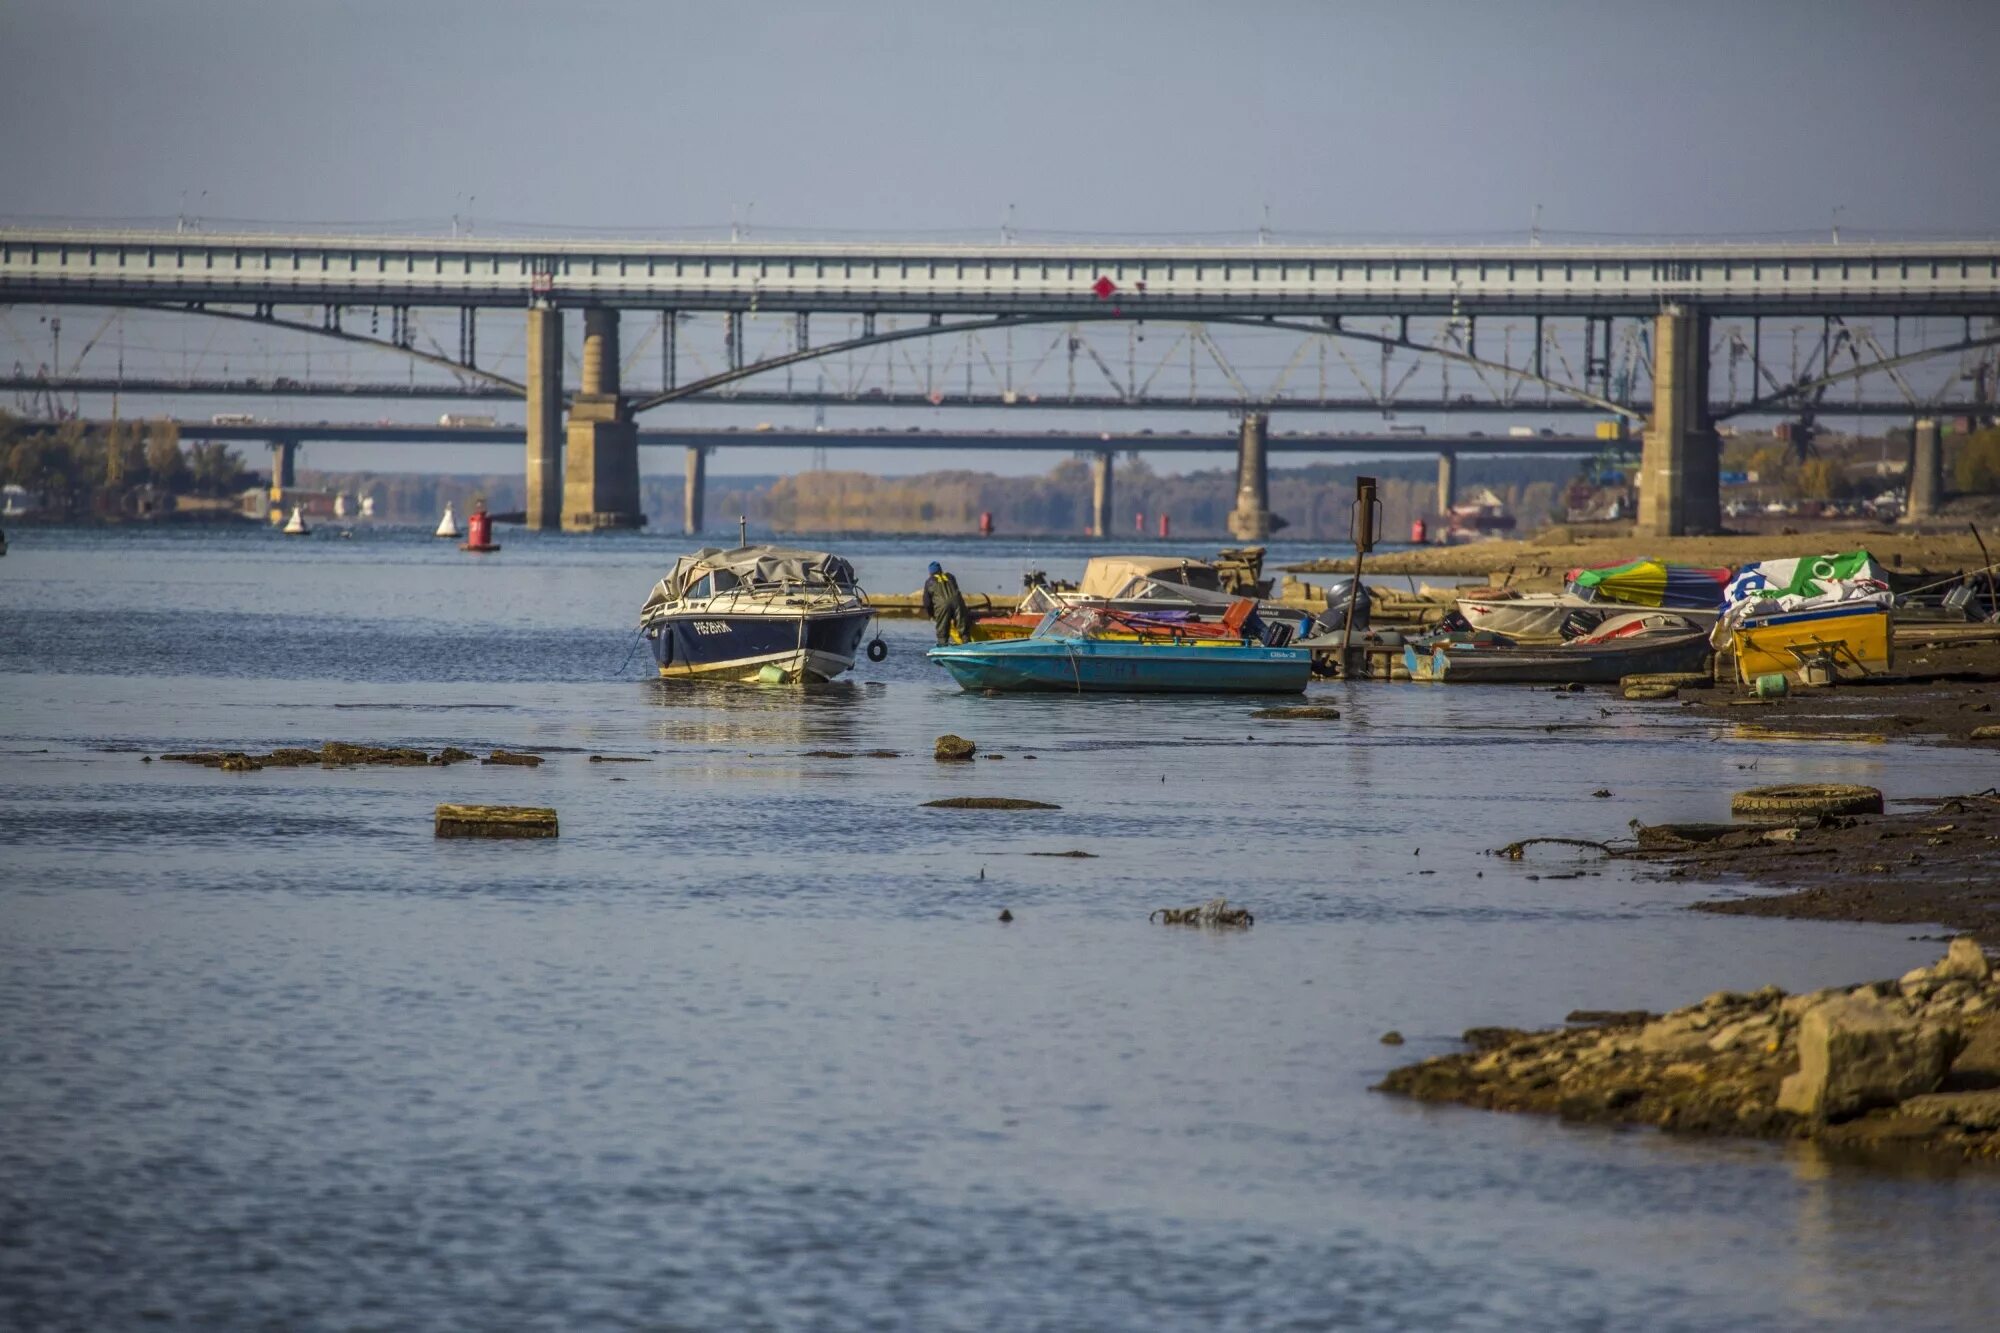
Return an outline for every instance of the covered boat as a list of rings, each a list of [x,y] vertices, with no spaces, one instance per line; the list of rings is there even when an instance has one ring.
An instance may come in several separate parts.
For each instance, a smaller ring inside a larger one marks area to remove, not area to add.
[[[1733,648],[1738,679],[1747,685],[1761,675],[1782,673],[1804,682],[1810,669],[1817,669],[1821,681],[1860,678],[1888,671],[1893,664],[1893,594],[1867,550],[1747,565],[1730,584],[1731,602],[1715,632],[1715,643]]]
[[[794,682],[830,680],[852,667],[872,613],[847,561],[828,553],[758,545],[732,549],[706,548],[678,560],[672,572],[657,583],[640,611],[640,626],[652,644],[660,676]]]
[[[1059,590],[1042,583],[1027,588],[1015,613],[982,617],[974,624],[974,641],[1027,637],[1049,612],[1091,609],[1123,613],[1161,622],[1184,621],[1190,623],[1220,621],[1236,603],[1268,591],[1268,583],[1226,580],[1225,571],[1201,561],[1175,557],[1095,557],[1089,562],[1080,585],[1073,590]],[[1303,636],[1342,624],[1358,583],[1350,578],[1328,586],[1326,609],[1310,616],[1299,609],[1257,600],[1256,610],[1268,622],[1303,620],[1297,631]],[[1369,599],[1364,586],[1355,613],[1356,628],[1368,628]],[[1106,631],[1107,637],[1127,637],[1113,620]]]
[[[926,655],[947,669],[964,690],[1179,693],[1301,693],[1311,672],[1311,650],[1274,641],[1289,639],[1289,625],[1263,631],[1254,617],[1254,605],[1244,598],[1230,618],[1247,631],[1231,641],[1173,635],[1111,636],[1134,628],[1123,613],[1089,609],[1050,613],[1027,638],[940,646]]]
[[[1701,628],[1664,623],[1663,613],[1629,613],[1636,626],[1621,617],[1601,627],[1593,638],[1546,645],[1483,643],[1461,639],[1404,647],[1404,661],[1412,680],[1425,682],[1539,684],[1615,683],[1627,675],[1701,672],[1708,668],[1710,651],[1707,632]]]
[[[1621,565],[1571,570],[1567,583],[1573,592],[1597,601],[1608,601],[1630,606],[1655,607],[1716,613],[1724,602],[1724,591],[1733,574],[1727,567],[1714,568],[1674,564],[1651,558],[1641,558]]]
[[[1610,619],[1636,608],[1664,608],[1705,628],[1714,625],[1724,604],[1723,591],[1732,573],[1728,569],[1678,565],[1645,558],[1614,566],[1571,570],[1565,591],[1553,593],[1521,593],[1506,589],[1481,590],[1458,598],[1459,611],[1471,626],[1521,640],[1552,642],[1586,633]]]

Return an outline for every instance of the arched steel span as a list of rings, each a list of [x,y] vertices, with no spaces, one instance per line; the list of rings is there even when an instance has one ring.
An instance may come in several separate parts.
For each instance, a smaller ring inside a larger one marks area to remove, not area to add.
[[[1007,316],[922,325],[883,332],[785,354],[632,400],[634,414],[769,372],[824,357],[910,339],[1021,326],[1093,322],[1148,322],[1135,316],[1106,314],[1083,316]],[[1253,328],[1278,329],[1306,335],[1344,338],[1434,356],[1534,384],[1607,413],[1643,423],[1644,412],[1518,367],[1485,359],[1460,350],[1341,327],[1269,317],[1216,316],[1198,322]],[[526,386],[505,376],[389,340],[270,315],[213,308],[205,304],[119,303],[122,308],[189,314],[271,326],[397,353],[525,396]],[[1918,350],[1790,385],[1782,390],[1712,413],[1714,421],[1794,406],[1805,395],[1838,383],[1943,355],[2000,345],[2000,332],[1986,336]],[[1260,404],[1247,398],[1242,406],[1253,409]]]
[[[1034,325],[1082,323],[1148,323],[1141,317],[1107,314],[1083,316],[1008,316],[932,324],[874,334],[798,351],[715,374],[678,387],[634,399],[630,408],[634,414],[778,369],[819,358],[915,338]],[[1215,316],[1192,322],[1289,331],[1305,335],[1347,338],[1439,357],[1543,386],[1603,411],[1636,420],[1644,420],[1643,412],[1522,368],[1497,363],[1459,350],[1339,327],[1274,318]],[[1247,398],[1242,405],[1251,410],[1260,404]]]
[[[211,308],[205,304],[140,303],[121,303],[122,308],[181,314],[196,314],[215,318],[275,327],[293,331],[336,339],[398,354],[463,375],[470,376],[525,397],[527,386],[504,376],[390,340],[348,332],[343,329],[280,318],[274,315]]]
[[[1711,414],[1715,421],[1749,413],[1767,413],[1777,408],[1807,406],[1801,399],[1822,389],[1874,373],[1885,372],[1928,358],[2000,345],[2000,331],[1982,337],[1969,339],[1851,366],[1843,371],[1793,383],[1776,392]],[[1913,413],[1925,410],[1920,404],[1912,403]]]

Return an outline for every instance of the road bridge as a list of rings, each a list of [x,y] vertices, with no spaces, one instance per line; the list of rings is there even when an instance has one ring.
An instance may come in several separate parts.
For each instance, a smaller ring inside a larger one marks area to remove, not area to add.
[[[1646,425],[1640,489],[1642,531],[1665,534],[1716,528],[1720,517],[1710,366],[1714,318],[1747,318],[1753,397],[1737,411],[1813,410],[1830,386],[1929,356],[2000,345],[2000,241],[1329,246],[654,242],[0,229],[0,301],[168,308],[238,318],[389,347],[525,396],[529,522],[581,531],[639,524],[636,415],[787,366],[904,340],[1051,323],[1182,321],[1279,329],[1420,352]],[[717,312],[729,333],[727,367],[698,380],[639,394],[621,388],[620,311]],[[476,338],[480,308],[526,308],[526,382],[514,382],[478,365]],[[1757,321],[1773,316],[1820,320],[1820,344],[1804,369],[1780,379],[1763,357]],[[1854,329],[1855,316],[1961,320],[1959,336],[1906,354]],[[1256,536],[1265,429],[1253,404],[1239,436],[1244,536]],[[1582,383],[1545,363],[1544,320],[1580,319],[1586,339]],[[796,321],[793,349],[750,362],[741,354],[744,319],[776,312]],[[1630,345],[1643,347],[1649,398],[1612,392],[1613,325],[1623,319]],[[417,308],[459,311],[459,354],[420,351],[411,330]],[[1533,319],[1533,357],[1519,364],[1480,341],[1480,319]],[[564,308],[583,311],[581,382],[573,393],[563,386]],[[354,309],[389,310],[388,338],[348,330],[343,320]],[[860,332],[815,343],[811,321],[827,314],[859,317]],[[1412,337],[1412,319],[1440,322],[1430,343]],[[309,318],[282,317],[279,307],[307,307]],[[1387,333],[1355,322],[1388,319]]]
[[[1603,451],[1608,443],[1594,437],[1542,434],[1525,437],[1460,434],[1269,432],[1267,419],[1253,413],[1238,434],[1128,432],[873,430],[681,428],[636,431],[635,447],[685,448],[684,531],[701,530],[708,454],[724,448],[802,448],[816,451],[905,450],[940,454],[1035,451],[1087,454],[1092,458],[1094,531],[1110,531],[1116,455],[1146,453],[1237,453],[1255,460],[1247,469],[1239,460],[1239,497],[1230,527],[1269,533],[1270,519],[1263,459],[1270,454],[1438,457],[1438,511],[1444,514],[1454,501],[1456,458],[1523,456],[1588,457]],[[309,442],[427,445],[522,445],[528,436],[525,427],[349,422],[177,423],[184,438],[270,445],[274,504],[293,483],[297,448]]]
[[[1219,394],[1167,395],[971,393],[767,391],[727,387],[681,400],[708,406],[790,408],[973,409],[995,411],[1133,411],[1239,414],[1246,411],[1405,416],[1604,416],[1598,405],[1568,397],[1493,399],[1462,395],[1450,400],[1400,394],[1392,400],[1352,396],[1283,395],[1251,398]],[[0,374],[0,392],[13,392],[32,401],[50,396],[57,401],[81,395],[121,395],[141,397],[312,398],[517,403],[522,395],[513,389],[482,382],[314,381],[268,378]],[[1844,398],[1826,410],[1847,418],[1903,419],[1920,410],[1931,417],[1991,413],[1994,404],[1976,399],[1943,397],[1914,405],[1908,398]],[[1774,405],[1759,413],[1737,412],[1724,403],[1710,412],[1716,422],[1741,416],[1782,417],[1794,415],[1792,409]],[[1626,399],[1626,405],[1642,415],[1652,412],[1650,398]]]

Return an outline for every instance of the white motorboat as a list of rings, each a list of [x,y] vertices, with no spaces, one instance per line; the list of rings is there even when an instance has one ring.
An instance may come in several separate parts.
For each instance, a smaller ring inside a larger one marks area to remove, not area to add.
[[[1459,612],[1475,631],[1490,631],[1521,642],[1557,642],[1565,638],[1565,627],[1586,633],[1613,617],[1648,610],[1664,610],[1703,631],[1713,628],[1721,608],[1647,608],[1621,602],[1594,599],[1571,592],[1547,593],[1520,593],[1500,588],[1458,598]]]
[[[657,583],[641,610],[640,626],[651,643],[660,676],[784,682],[829,681],[852,667],[873,613],[846,560],[830,554],[759,545],[726,550],[707,548],[679,559],[671,573]]]

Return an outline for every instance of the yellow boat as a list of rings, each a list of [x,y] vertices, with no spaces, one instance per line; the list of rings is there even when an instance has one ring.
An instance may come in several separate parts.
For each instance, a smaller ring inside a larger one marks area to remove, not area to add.
[[[1832,679],[1855,679],[1889,671],[1893,665],[1893,628],[1890,607],[1881,603],[1837,604],[1758,617],[1737,625],[1733,631],[1737,678],[1742,684],[1751,684],[1761,675],[1782,673],[1803,682],[1806,665],[1823,660],[1830,664]]]

